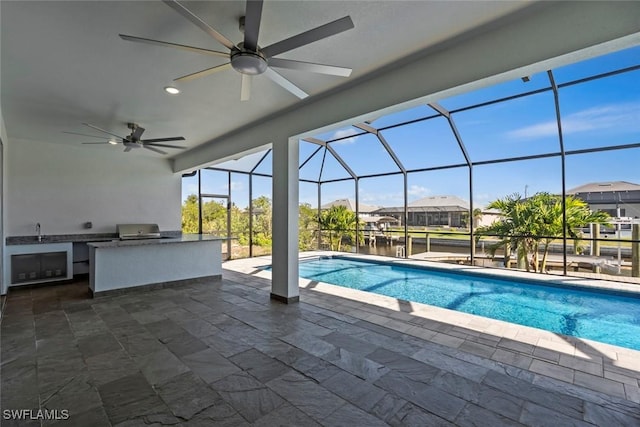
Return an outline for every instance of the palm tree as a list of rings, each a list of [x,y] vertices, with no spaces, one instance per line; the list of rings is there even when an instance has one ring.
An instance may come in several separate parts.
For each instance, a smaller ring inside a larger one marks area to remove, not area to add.
[[[563,209],[561,196],[542,192],[523,200],[517,192],[502,199],[498,199],[489,204],[488,208],[497,209],[501,212],[502,218],[489,226],[481,227],[477,230],[477,235],[486,235],[497,236],[499,240],[487,248],[492,257],[498,248],[505,247],[505,257],[509,256],[507,248],[512,247],[517,248],[519,261],[525,261],[526,270],[537,272],[539,266],[541,271],[546,271],[546,266],[550,245],[554,240],[563,236]],[[591,223],[607,223],[609,216],[605,212],[591,212],[585,202],[573,196],[567,196],[565,200],[567,235],[573,239],[575,246],[581,237],[581,228]],[[543,247],[542,265],[540,265],[538,248],[541,243]]]
[[[546,271],[546,263],[550,245],[554,239],[563,235],[562,197],[546,193],[537,193],[535,203],[540,211],[542,220],[544,227],[541,231],[541,235],[546,236],[542,239],[543,249],[543,253],[542,264],[540,268],[541,271]],[[567,235],[573,240],[574,252],[576,254],[579,243],[583,236],[581,229],[585,226],[592,223],[605,224],[609,221],[610,217],[607,213],[599,211],[597,212],[592,212],[584,201],[574,196],[567,196],[565,200]]]
[[[474,228],[477,228],[479,223],[482,218],[483,214],[481,209],[479,208],[475,208],[471,213],[472,223]],[[461,214],[461,219],[462,227],[468,227],[469,225],[469,221],[470,212],[466,211]]]
[[[341,244],[344,237],[349,237],[353,240],[355,237],[355,231],[357,219],[355,213],[349,210],[344,206],[336,205],[322,212],[319,218],[321,229],[329,231],[329,240],[331,250],[341,250]],[[334,243],[334,237],[335,239],[335,246]]]
[[[473,208],[472,215],[474,228],[477,228],[479,223],[483,216],[483,213],[481,209],[479,208],[475,208],[474,210]]]
[[[490,209],[495,209],[501,211],[502,219],[488,226],[479,227],[476,233],[479,236],[483,235],[498,236],[498,242],[488,245],[487,250],[491,256],[495,256],[496,251],[500,248],[505,248],[505,258],[509,256],[510,248],[515,248],[520,265],[523,260],[527,260],[529,254],[536,245],[534,240],[536,228],[535,219],[531,207],[517,192],[502,199],[498,199],[490,203],[487,207]],[[526,261],[526,268],[529,272],[529,263]]]

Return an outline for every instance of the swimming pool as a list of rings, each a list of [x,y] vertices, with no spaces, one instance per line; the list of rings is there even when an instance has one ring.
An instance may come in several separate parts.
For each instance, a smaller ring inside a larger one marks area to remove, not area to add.
[[[367,262],[338,257],[323,257],[299,262],[300,277],[402,299],[436,306],[537,328],[568,335],[640,350],[640,298],[593,290],[551,286],[505,280],[469,274],[444,272],[436,269],[414,268],[375,262]]]

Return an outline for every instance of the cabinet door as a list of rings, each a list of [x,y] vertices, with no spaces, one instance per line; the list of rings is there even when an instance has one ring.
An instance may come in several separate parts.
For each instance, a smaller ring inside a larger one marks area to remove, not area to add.
[[[20,255],[11,255],[11,283],[21,283],[40,279],[41,275],[40,254],[20,254]]]
[[[63,277],[67,275],[67,252],[51,252],[41,254],[41,278],[54,278]]]

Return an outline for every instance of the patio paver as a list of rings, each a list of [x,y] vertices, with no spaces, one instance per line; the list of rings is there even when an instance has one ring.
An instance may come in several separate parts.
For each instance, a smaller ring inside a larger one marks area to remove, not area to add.
[[[91,299],[81,296],[86,283],[27,289],[12,289],[7,298],[1,326],[2,409],[70,409],[69,425],[105,425],[155,423],[178,425],[273,425],[281,420],[308,425],[487,425],[497,426],[540,425],[640,425],[640,352],[563,336],[551,341],[547,332],[485,319],[475,324],[469,315],[411,304],[413,311],[403,312],[395,300],[377,296],[370,301],[363,294],[323,284],[301,289],[300,304],[286,305],[269,300],[270,283],[251,263],[269,263],[256,259],[227,262],[222,281]],[[13,421],[6,425],[31,425]]]

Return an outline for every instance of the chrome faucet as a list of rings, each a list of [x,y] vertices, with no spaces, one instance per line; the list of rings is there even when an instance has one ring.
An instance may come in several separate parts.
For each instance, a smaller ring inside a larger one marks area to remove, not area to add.
[[[36,225],[36,229],[38,242],[40,242],[42,241],[41,228],[41,224],[38,222]]]

